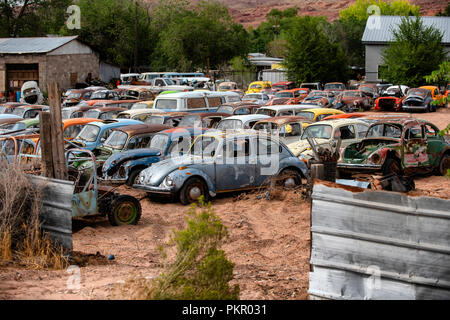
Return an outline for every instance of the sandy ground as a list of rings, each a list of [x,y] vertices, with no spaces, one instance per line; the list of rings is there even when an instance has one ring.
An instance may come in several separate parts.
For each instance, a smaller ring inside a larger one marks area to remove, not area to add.
[[[105,219],[98,219],[94,221],[74,223],[73,245],[74,251],[93,255],[88,263],[80,267],[80,289],[68,289],[73,274],[65,270],[55,271],[48,271],[29,270],[12,266],[0,266],[0,299],[110,299],[114,287],[132,277],[138,275],[150,278],[156,278],[162,270],[162,258],[158,250],[159,245],[166,245],[173,229],[185,228],[184,216],[189,208],[178,203],[143,199],[141,203],[143,208],[143,217],[137,226],[111,227]],[[239,197],[230,194],[213,200],[213,207],[231,234],[223,248],[229,259],[235,263],[233,284],[238,283],[241,289],[241,299],[307,299],[309,263],[309,253],[310,239],[309,227],[310,204],[302,201],[299,194],[287,191],[279,200],[257,200],[255,194],[250,194]],[[450,179],[436,176],[427,176],[416,179],[416,190],[409,194],[413,196],[423,195],[450,198]],[[442,109],[435,113],[412,114],[413,116],[429,120],[442,129],[450,122],[450,109]],[[140,198],[145,195],[124,187],[123,191]],[[115,260],[107,261],[105,257],[111,254],[115,254]]]

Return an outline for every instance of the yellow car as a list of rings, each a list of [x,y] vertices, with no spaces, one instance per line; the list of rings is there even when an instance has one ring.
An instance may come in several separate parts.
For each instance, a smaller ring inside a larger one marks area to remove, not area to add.
[[[340,110],[329,108],[313,108],[311,109],[307,109],[296,113],[296,116],[302,116],[315,122],[322,120],[322,119],[331,115],[342,114],[346,113]]]
[[[433,99],[433,101],[442,101],[444,96],[440,93],[439,88],[435,86],[422,86],[419,88],[426,89],[427,89],[431,91],[431,95]],[[443,103],[436,107],[443,107],[444,105],[444,103]]]
[[[258,93],[262,91],[264,89],[271,89],[271,82],[269,81],[257,81],[250,83],[250,84],[247,91],[246,90],[245,94],[254,93]]]

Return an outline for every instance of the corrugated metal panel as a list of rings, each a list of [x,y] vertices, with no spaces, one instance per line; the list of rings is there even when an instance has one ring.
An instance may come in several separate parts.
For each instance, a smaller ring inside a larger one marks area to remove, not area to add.
[[[46,53],[52,51],[73,40],[79,36],[71,36],[69,37],[42,37],[20,38],[4,38],[0,39],[0,54],[16,54],[39,53]]]
[[[43,208],[41,214],[41,220],[43,229],[48,232],[53,239],[62,245],[65,249],[72,250],[72,200],[74,188],[74,183],[69,181],[45,178],[45,177],[29,175],[33,183],[42,187],[43,201]]]
[[[370,15],[366,25],[362,40],[363,43],[384,43],[393,41],[392,29],[395,29],[401,22],[402,17],[398,16],[380,16]],[[442,40],[444,44],[450,44],[450,17],[422,17],[425,26],[433,26],[439,30],[443,35],[443,40]],[[377,19],[380,19],[378,24]]]
[[[371,191],[349,187],[340,187],[336,184],[315,184],[312,197],[311,222],[312,241],[311,262],[314,271],[310,273],[310,294],[318,297],[336,299],[450,299],[450,200],[425,197],[409,197],[399,193],[380,191]]]

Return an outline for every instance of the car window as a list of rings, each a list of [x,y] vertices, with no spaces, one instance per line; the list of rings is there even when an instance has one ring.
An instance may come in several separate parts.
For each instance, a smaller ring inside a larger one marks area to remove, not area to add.
[[[76,137],[81,130],[83,126],[84,125],[71,125],[73,126],[69,126],[65,129],[63,134],[64,138],[68,139],[72,139]]]
[[[209,107],[218,107],[222,105],[222,102],[220,97],[209,97],[207,98]]]
[[[287,111],[282,111],[277,115],[280,116],[292,116],[294,112],[291,110],[285,110]]]
[[[427,137],[433,137],[437,136],[437,134],[438,132],[431,126],[427,124],[426,126],[425,124],[425,132]]]
[[[246,157],[250,155],[250,142],[248,138],[244,139],[241,138],[237,139],[229,140],[223,145],[224,151],[223,149],[223,154],[228,158]]]
[[[83,113],[81,112],[75,112],[71,114],[70,118],[79,118],[83,117]]]
[[[340,136],[342,140],[354,139],[356,138],[355,131],[353,125],[347,125],[349,126],[344,126],[339,129],[340,131]]]
[[[364,138],[365,135],[367,131],[368,127],[361,124],[357,124],[356,126],[357,128],[357,132],[358,138]]]
[[[257,155],[267,155],[278,154],[279,152],[279,145],[275,142],[271,140],[263,138],[258,138],[257,151]]]
[[[146,136],[142,136],[132,137],[129,141],[126,148],[128,150],[143,148],[144,148],[148,145],[150,141],[152,136],[150,135]]]
[[[333,115],[331,114],[321,114],[323,115],[318,115],[316,119],[316,121],[319,121],[323,119],[328,116]]]
[[[206,102],[204,98],[191,98],[187,99],[187,108],[190,109],[202,108],[206,108]]]
[[[244,115],[251,114],[251,108],[239,108],[237,109],[236,109],[234,114],[237,115]]]
[[[296,136],[300,136],[302,132],[302,127],[300,123],[292,123],[284,125],[280,128],[280,135],[287,137]]]
[[[420,126],[415,126],[408,128],[405,132],[405,139],[422,139],[423,137],[422,127]]]

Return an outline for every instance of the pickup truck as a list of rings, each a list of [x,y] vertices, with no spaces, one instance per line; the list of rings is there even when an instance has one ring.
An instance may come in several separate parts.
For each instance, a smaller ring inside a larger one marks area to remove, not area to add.
[[[170,90],[185,91],[193,91],[195,87],[182,85],[177,85],[173,80],[166,78],[154,78],[146,80],[138,81],[132,81],[130,85],[119,85],[117,89],[124,89],[128,90],[136,88],[136,87],[148,89],[158,94],[164,91]]]

